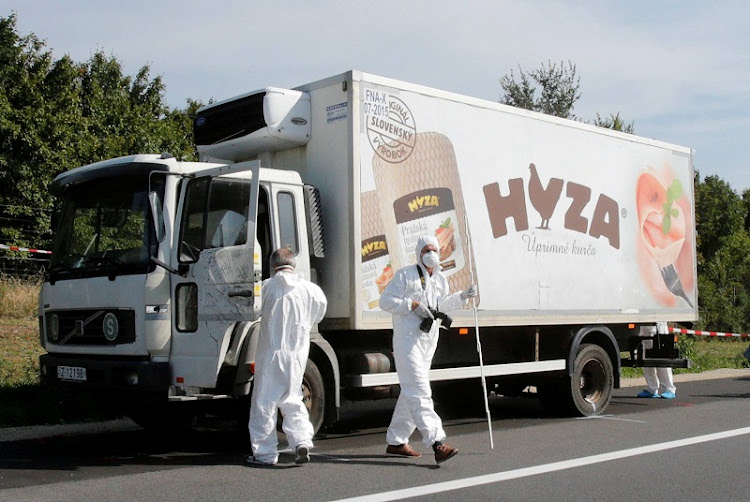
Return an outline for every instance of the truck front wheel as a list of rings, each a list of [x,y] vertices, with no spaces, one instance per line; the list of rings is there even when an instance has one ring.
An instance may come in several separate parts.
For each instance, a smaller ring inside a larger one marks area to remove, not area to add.
[[[598,345],[592,344],[582,344],[579,348],[575,359],[573,372],[569,380],[569,387],[565,397],[570,411],[581,416],[593,416],[601,414],[608,405],[613,393],[614,379],[612,363],[606,351]]]
[[[303,401],[308,411],[310,420],[313,426],[314,434],[318,433],[322,426],[325,414],[325,389],[322,376],[316,364],[310,359],[308,359],[303,378],[302,389]]]

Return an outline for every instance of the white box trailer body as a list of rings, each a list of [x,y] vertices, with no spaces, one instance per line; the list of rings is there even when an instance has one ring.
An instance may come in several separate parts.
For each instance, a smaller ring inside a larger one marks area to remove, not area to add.
[[[131,165],[165,179],[156,190],[150,173],[147,190],[161,195],[151,200],[152,229],[145,229],[142,267],[111,274],[103,255],[97,265],[106,272],[75,273],[62,266],[44,287],[40,301],[41,339],[48,352],[41,360],[48,379],[64,384],[84,372],[109,375],[94,384],[105,389],[126,386],[137,394],[142,384],[175,402],[249,394],[260,303],[259,280],[268,274],[269,251],[294,241],[300,272],[321,284],[329,302],[327,316],[313,334],[310,362],[304,382],[315,427],[335,421],[342,396],[357,399],[389,396],[398,382],[391,353],[391,316],[379,309],[378,299],[395,269],[414,264],[414,244],[419,234],[434,234],[441,244],[441,265],[454,291],[478,284],[477,316],[490,388],[509,396],[533,384],[541,397],[584,415],[601,414],[619,380],[620,363],[636,366],[684,366],[669,336],[641,336],[639,326],[660,321],[692,322],[698,319],[692,157],[691,149],[355,71],[288,90],[271,87],[199,109],[194,132],[202,163],[186,163],[153,155],[115,159],[65,173],[54,182],[62,194],[86,191],[87,183],[115,183]],[[454,326],[442,334],[430,377],[436,381],[464,381],[480,377],[474,337],[474,311],[469,307],[452,315]],[[88,345],[76,337],[91,316],[116,312],[133,310],[132,342]],[[244,226],[236,245],[216,241],[227,208],[206,195],[205,203],[196,203],[195,193],[212,193],[214,180],[225,189],[223,204],[243,193]],[[69,343],[52,336],[53,315],[59,313],[70,323]],[[110,294],[125,285],[143,292]],[[187,236],[200,226],[201,241]]]
[[[390,316],[377,308],[379,278],[388,264],[394,269],[414,262],[414,242],[421,233],[451,233],[450,253],[442,257],[444,270],[455,289],[469,286],[471,262],[480,293],[479,316],[481,326],[697,320],[697,290],[691,149],[606,129],[355,71],[298,88],[310,96],[312,119],[310,139],[306,145],[271,155],[271,168],[294,170],[321,191],[326,237],[326,259],[319,262],[321,282],[329,298],[329,313],[323,327],[357,330],[390,327]],[[685,295],[675,295],[665,283],[660,270],[673,265]],[[671,202],[668,222],[663,221],[668,192],[680,196]],[[457,322],[471,325],[473,317],[469,311],[455,315]]]

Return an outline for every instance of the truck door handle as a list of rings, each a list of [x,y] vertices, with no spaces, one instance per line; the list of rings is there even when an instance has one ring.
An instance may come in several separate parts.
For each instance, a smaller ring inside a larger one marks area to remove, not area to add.
[[[249,298],[253,297],[253,290],[251,289],[236,289],[238,290],[233,290],[229,291],[228,296],[231,297],[242,297]]]

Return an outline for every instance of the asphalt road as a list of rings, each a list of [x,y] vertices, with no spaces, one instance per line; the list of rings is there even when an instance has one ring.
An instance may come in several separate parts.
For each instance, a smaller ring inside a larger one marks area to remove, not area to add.
[[[209,500],[213,501],[376,500],[553,500],[557,501],[608,500],[711,501],[750,500],[750,484],[746,469],[750,440],[750,373],[740,371],[722,379],[679,381],[676,401],[634,398],[640,387],[618,389],[605,417],[581,419],[550,416],[534,399],[492,397],[491,404],[494,449],[490,449],[488,429],[480,396],[476,407],[459,407],[452,403],[438,403],[450,441],[461,449],[460,455],[438,467],[415,433],[412,444],[426,455],[413,460],[385,456],[384,432],[392,410],[393,401],[348,405],[337,428],[317,438],[312,463],[295,468],[289,451],[280,457],[286,468],[253,468],[241,463],[249,448],[227,424],[209,420],[195,430],[167,435],[150,433],[125,422],[73,429],[30,429],[0,432],[0,501],[164,501]]]

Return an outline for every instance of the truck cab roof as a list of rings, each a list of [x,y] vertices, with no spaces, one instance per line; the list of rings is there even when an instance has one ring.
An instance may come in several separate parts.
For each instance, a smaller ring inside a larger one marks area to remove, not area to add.
[[[136,154],[102,161],[72,169],[58,175],[53,181],[50,188],[53,194],[58,196],[71,187],[91,180],[116,177],[128,174],[147,174],[154,171],[160,171],[170,173],[189,174],[224,165],[219,163],[197,162],[186,162],[178,161],[169,154]],[[262,168],[260,172],[263,181],[301,184],[301,179],[297,172]],[[250,173],[241,173],[234,176],[241,177],[248,177]]]

